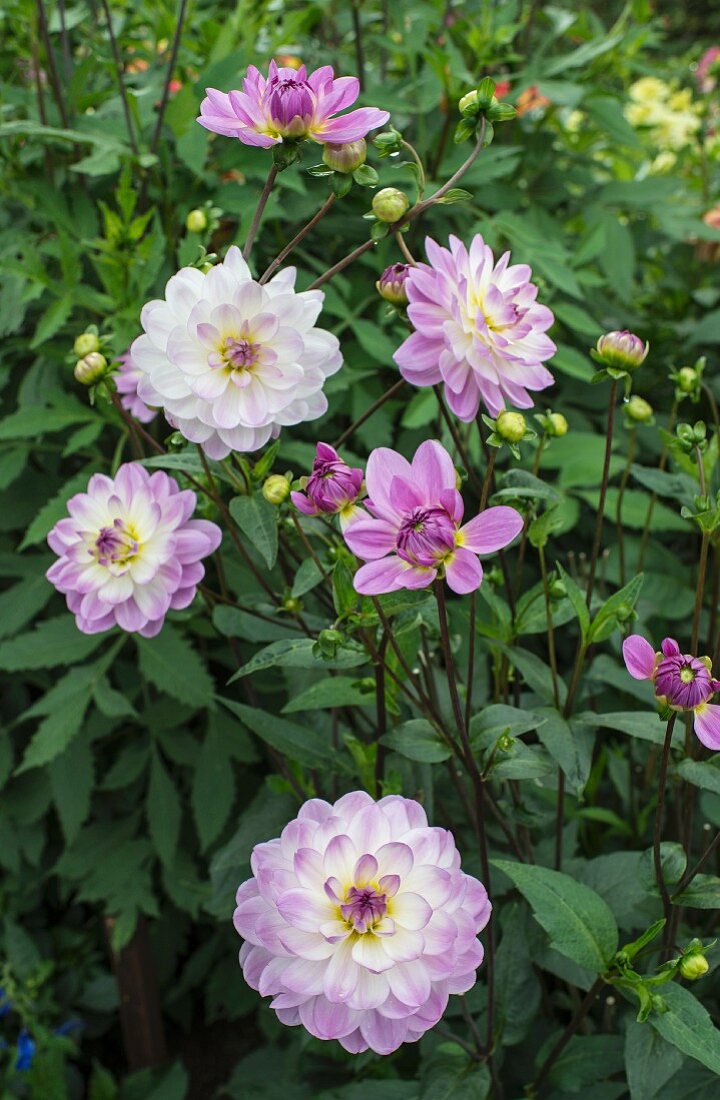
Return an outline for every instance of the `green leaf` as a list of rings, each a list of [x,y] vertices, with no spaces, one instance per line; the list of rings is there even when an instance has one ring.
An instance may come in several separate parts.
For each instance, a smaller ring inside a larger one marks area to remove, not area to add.
[[[12,636],[25,626],[46,605],[52,594],[52,589],[44,575],[44,570],[38,568],[37,573],[26,578],[0,595],[0,638]]]
[[[228,680],[229,685],[241,678],[272,667],[311,669],[343,669],[352,668],[367,663],[368,659],[366,652],[355,645],[340,649],[334,658],[326,660],[315,655],[313,651],[316,642],[308,638],[279,639],[269,644],[259,651]]]
[[[453,754],[430,723],[424,719],[412,719],[402,724],[381,738],[381,743],[397,752],[408,759],[423,763],[437,763],[448,759]]]
[[[590,615],[586,603],[586,596],[571,576],[563,567],[560,562],[556,562],[556,568],[560,578],[566,589],[567,595],[572,605],[579,623],[583,642],[587,641],[590,624]]]
[[[316,730],[304,727],[257,708],[224,698],[219,698],[220,702],[239,718],[256,735],[279,752],[302,765],[312,768],[321,767],[327,768],[330,751],[329,740]]]
[[[433,1054],[423,1068],[419,1096],[420,1100],[486,1100],[490,1093],[491,1079],[487,1066],[470,1060],[465,1052],[458,1046],[446,1041]]]
[[[665,1041],[653,1028],[632,1019],[628,1021],[625,1038],[625,1063],[631,1100],[661,1100],[663,1088],[669,1080],[680,1068],[684,1060],[677,1048]]]
[[[232,764],[227,752],[225,740],[211,726],[204,739],[194,774],[191,801],[193,813],[202,851],[206,851],[222,830],[232,809],[235,795],[235,782]]]
[[[644,578],[640,572],[631,581],[605,601],[597,612],[590,627],[588,637],[590,641],[602,640],[608,637],[617,624],[617,616],[619,611],[627,616],[634,607],[640,594]]]
[[[680,894],[673,895],[673,903],[693,908],[715,910],[720,910],[720,878],[710,874],[697,874],[685,891]]]
[[[10,439],[34,439],[46,433],[62,430],[70,426],[94,420],[97,414],[92,410],[75,403],[71,407],[51,408],[33,405],[19,409],[0,421],[0,441]]]
[[[198,654],[185,637],[167,622],[160,634],[152,639],[136,638],[140,669],[145,679],[180,702],[192,707],[208,706],[212,702],[214,690],[212,680]]]
[[[588,780],[592,761],[592,754],[595,738],[589,730],[575,728],[573,722],[568,723],[553,707],[536,712],[546,719],[538,728],[538,738],[564,773],[568,790],[580,796]]]
[[[307,558],[299,567],[295,576],[291,592],[292,597],[298,598],[310,591],[323,580],[323,574],[313,558]]]
[[[598,714],[594,712],[584,712],[573,719],[573,725],[584,725],[594,728],[614,730],[661,746],[664,740],[664,725],[659,721],[657,713],[637,711]],[[673,738],[673,744],[681,744],[681,732],[676,729]]]
[[[45,717],[38,727],[24,754],[23,760],[16,774],[48,763],[62,754],[81,730],[85,714],[90,701],[89,681],[94,669],[76,669],[47,694],[54,694],[57,701],[49,706]],[[40,708],[37,704],[22,717],[38,712]],[[40,705],[46,702],[41,700]]]
[[[519,670],[530,689],[548,703],[554,703],[554,696],[552,674],[550,667],[533,653],[516,646],[497,645],[499,649],[506,654],[512,665]],[[562,679],[558,678],[558,694],[560,703],[564,704],[567,693],[567,689]]]
[[[661,994],[668,1007],[667,1012],[651,1014],[648,1022],[665,1040],[673,1045],[684,1054],[700,1062],[714,1073],[720,1076],[720,1032],[714,1025],[706,1009],[688,989],[676,983],[672,983],[662,987]]]
[[[682,778],[697,787],[720,795],[720,768],[711,762],[701,762],[686,758],[680,762],[677,769]],[[719,760],[718,754],[712,760]]]
[[[151,758],[150,774],[146,802],[146,809],[149,831],[155,850],[165,866],[172,866],[179,838],[182,812],[180,801],[174,783],[157,751],[154,751]]]
[[[258,551],[269,569],[273,567],[277,558],[278,546],[278,509],[265,500],[260,491],[251,496],[237,496],[232,499],[229,506],[230,514],[244,535]]]
[[[86,635],[79,631],[72,616],[66,613],[56,618],[45,620],[37,625],[33,631],[17,636],[11,640],[0,644],[0,669],[7,671],[34,670],[74,664],[83,660],[101,645],[104,640],[103,635]]]
[[[622,1038],[617,1035],[577,1035],[572,1038],[553,1066],[547,1081],[564,1093],[579,1093],[624,1069],[624,1056]]]
[[[501,704],[491,704],[472,717],[469,729],[472,745],[482,749],[490,748],[501,735],[508,734],[514,738],[536,729],[546,721],[545,717],[535,712]]]
[[[94,780],[93,758],[89,742],[84,738],[75,738],[68,748],[50,763],[49,773],[54,802],[57,810],[66,844],[71,845],[77,837],[78,833],[90,810],[91,797]]]
[[[492,864],[507,875],[531,905],[535,918],[548,934],[552,947],[584,968],[599,974],[605,972],[618,947],[619,935],[615,919],[607,903],[595,892],[568,875],[542,867],[493,859]]]
[[[290,700],[283,708],[282,713],[287,714],[307,710],[325,709],[346,706],[363,706],[374,705],[375,701],[374,687],[368,687],[358,683],[357,679],[349,676],[333,676],[324,679],[314,684]]]

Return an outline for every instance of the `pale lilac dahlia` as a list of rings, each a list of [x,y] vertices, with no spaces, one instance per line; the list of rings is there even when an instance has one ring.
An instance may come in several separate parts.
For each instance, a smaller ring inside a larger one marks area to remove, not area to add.
[[[272,60],[266,80],[255,66],[249,65],[242,89],[225,93],[208,87],[197,121],[208,130],[227,136],[236,137],[245,144],[267,148],[286,140],[295,141],[309,138],[319,143],[336,144],[354,142],[366,136],[369,131],[384,124],[389,118],[389,113],[374,107],[360,108],[336,118],[331,117],[355,102],[360,90],[358,78],[352,77],[335,78],[332,67],[324,66],[308,75],[304,65],[298,70],[278,66]]]
[[[194,491],[180,490],[178,484],[162,470],[150,474],[139,462],[121,465],[114,479],[96,473],[89,481],[87,492],[74,495],[68,502],[69,517],[59,520],[48,536],[49,545],[59,558],[45,575],[66,598],[69,610],[75,614],[77,626],[83,633],[94,634],[115,627],[150,638],[159,632],[168,610],[188,607],[205,572],[202,560],[219,547],[222,533],[216,524],[202,519],[191,519],[197,501]]]
[[[417,1040],[440,1020],[451,994],[466,993],[474,984],[484,951],[477,937],[490,918],[491,907],[484,885],[462,871],[452,833],[428,824],[425,812],[418,802],[393,795],[376,802],[364,791],[347,794],[332,805],[321,799],[308,800],[278,838],[255,846],[251,859],[253,877],[239,886],[234,926],[244,940],[239,957],[247,983],[264,996],[273,996],[271,1006],[285,1025],[302,1025],[318,1039],[337,1039],[348,1052],[357,1053],[369,1049],[387,1055],[404,1043]]]
[[[468,249],[452,235],[449,250],[427,237],[426,251],[430,264],[420,263],[409,270],[404,287],[409,301],[408,316],[415,330],[393,356],[404,378],[418,387],[443,383],[446,401],[458,418],[469,423],[477,414],[481,400],[494,418],[504,407],[506,400],[519,409],[534,405],[527,391],[539,391],[553,384],[553,375],[542,365],[557,349],[545,332],[554,322],[552,311],[536,302],[537,287],[530,282],[531,270],[527,265],[510,265],[510,253],[506,251],[496,263],[492,251],[477,234]]]
[[[327,401],[322,391],[325,380],[343,364],[337,337],[315,326],[325,296],[321,290],[294,292],[296,269],[287,267],[262,286],[253,280],[238,247],[232,246],[224,261],[204,274],[192,267],[183,268],[167,282],[164,300],[153,300],[142,309],[141,320],[145,333],[134,341],[131,351],[134,366],[144,375],[138,383],[138,396],[150,405],[163,407],[169,420],[186,439],[201,445],[206,454],[215,459],[225,458],[231,451],[253,452],[278,435],[281,427],[315,419],[327,410]]]
[[[451,457],[439,441],[429,440],[420,445],[411,463],[390,448],[376,448],[368,458],[366,475],[367,500],[363,502],[370,515],[355,519],[344,532],[345,541],[354,554],[367,562],[355,573],[354,586],[363,595],[376,595],[402,589],[426,588],[440,575],[444,575],[450,588],[461,595],[474,591],[482,584],[483,571],[477,555],[492,553],[508,545],[523,527],[522,516],[509,506],[490,507],[461,527],[465,504],[456,487],[456,473]]]
[[[148,407],[138,395],[137,390],[138,383],[143,375],[133,363],[131,354],[128,352],[118,357],[119,365],[119,370],[115,377],[115,384],[120,397],[122,407],[141,423],[150,423],[157,415],[157,410]]]
[[[720,751],[720,706],[708,702],[720,688],[720,682],[712,677],[712,661],[707,657],[700,658],[682,653],[675,639],[665,638],[661,645],[661,652],[656,653],[650,643],[640,635],[630,635],[623,643],[623,657],[629,673],[635,679],[652,681],[655,695],[660,703],[675,711],[688,711],[693,713],[695,734],[705,746],[715,751]]]

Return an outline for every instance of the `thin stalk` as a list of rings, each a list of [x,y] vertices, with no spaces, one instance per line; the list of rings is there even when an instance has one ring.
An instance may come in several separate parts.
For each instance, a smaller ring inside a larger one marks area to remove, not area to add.
[[[242,252],[243,258],[247,261],[250,256],[261,218],[278,174],[278,170],[273,163],[270,169],[269,173],[262,191],[250,226],[245,244]]]
[[[157,147],[169,99],[171,83],[177,60],[182,35],[187,11],[187,0],[179,0],[178,12],[176,20],[175,28],[163,91],[150,144],[150,151],[154,153]]]
[[[292,518],[295,529],[303,545],[320,572],[323,578],[326,582],[330,582],[330,577],[307,536],[302,527],[297,516],[293,513]]]
[[[43,0],[36,0],[36,8],[38,20],[38,25],[45,52],[48,74],[58,110],[64,127],[69,129],[69,117],[64,98],[50,38],[48,23]]]
[[[375,793],[377,798],[381,797],[386,751],[385,746],[381,743],[381,739],[387,731],[387,720],[385,678],[385,655],[389,639],[386,632],[381,639],[378,652],[380,660],[375,666],[376,704],[376,732]]]
[[[307,289],[317,289],[365,253],[376,246],[377,242],[373,239],[369,239],[357,247],[316,279]]]
[[[411,266],[417,266],[416,261],[409,249],[403,237],[402,233],[399,231],[394,234],[395,240],[406,262]]]
[[[481,512],[486,508],[490,490],[493,481],[494,473],[494,469],[497,453],[497,448],[491,448],[488,460],[484,479],[483,481],[478,510]]]
[[[474,471],[472,462],[450,413],[445,404],[440,385],[435,385],[433,388],[441,415],[449,431],[458,452],[458,455],[466,470],[470,481],[476,493],[481,497],[483,490],[483,486]]]
[[[278,254],[268,267],[259,280],[261,285],[266,283],[285,259],[329,211],[336,201],[337,197],[333,191],[328,197],[313,217]]]
[[[351,0],[351,10],[355,50],[356,63],[356,67],[361,93],[365,88],[365,70],[364,51],[362,37],[362,27],[358,5],[358,0]]]
[[[657,501],[657,493],[653,492],[651,495],[642,532],[639,556],[638,561],[638,572],[642,571],[648,542],[651,523],[655,505]],[[674,401],[668,419],[667,432],[671,433],[675,423],[677,415],[677,401]],[[658,466],[660,472],[664,471],[669,455],[667,446],[663,445]]]
[[[139,152],[126,89],[123,77],[123,64],[112,24],[112,18],[109,6],[108,0],[101,0],[115,67],[116,78],[125,120],[129,143],[136,157]]]
[[[473,591],[470,597],[469,620],[468,657],[466,680],[465,725],[469,726],[472,710],[472,703],[474,671],[477,592]]]
[[[377,597],[373,596],[371,598],[386,635],[400,665],[423,705],[431,713],[435,713],[431,701],[418,683],[416,678],[402,651],[388,619]]]
[[[403,148],[407,150],[413,158],[418,168],[418,201],[423,200],[426,182],[424,167],[421,159],[414,147],[408,142],[404,140],[401,142]]]
[[[588,608],[590,607],[594,584],[595,575],[602,537],[602,532],[613,438],[614,417],[617,389],[617,380],[614,379],[610,390],[605,452],[594,540],[589,567],[586,595],[586,603]]]
[[[672,902],[665,881],[662,867],[661,850],[661,844],[664,813],[666,784],[673,731],[677,715],[673,712],[667,723],[660,765],[658,798],[655,817],[653,841],[653,854],[655,871],[658,888],[662,899],[664,916],[666,921],[666,931],[669,927],[672,915]]]
[[[558,675],[550,592],[544,546],[538,545],[538,553],[544,597],[545,602],[548,646],[548,651],[552,680],[553,696],[556,709],[560,710],[560,703],[558,681]]]
[[[405,379],[401,378],[387,390],[355,421],[341,435],[333,445],[336,449],[341,446],[353,435],[356,430],[370,418],[373,414],[402,388],[405,383]]]
[[[65,5],[64,0],[58,0],[58,11],[61,30],[61,35],[63,58],[65,80],[68,85],[72,77],[72,62],[70,44],[66,19]]]
[[[604,984],[604,980],[602,976],[596,979],[562,1034],[552,1048],[545,1060],[531,1088],[530,1095],[535,1095],[540,1087],[545,1081],[553,1065],[579,1027],[598,996]]]
[[[672,896],[674,898],[682,894],[705,865],[712,855],[717,851],[720,846],[720,830],[698,860],[691,870],[687,871],[676,888]]]
[[[623,500],[630,474],[630,469],[635,453],[637,441],[637,429],[633,428],[630,434],[627,457],[619,487],[616,509],[616,527],[619,564],[620,587],[624,586],[626,582],[622,517]]]

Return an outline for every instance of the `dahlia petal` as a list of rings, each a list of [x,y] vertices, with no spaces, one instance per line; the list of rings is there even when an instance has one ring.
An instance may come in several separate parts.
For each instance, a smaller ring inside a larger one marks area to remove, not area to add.
[[[649,642],[640,635],[631,635],[624,640],[622,648],[624,662],[629,673],[634,679],[652,679],[655,671],[655,652]]]
[[[669,638],[664,638],[661,644],[661,648],[662,652],[665,657],[675,656],[680,654],[680,648],[676,640]]]
[[[316,931],[321,923],[333,919],[334,915],[334,908],[325,897],[305,889],[286,890],[277,900],[278,909],[286,921],[292,926],[308,932]]]
[[[716,704],[704,703],[694,709],[694,729],[697,736],[703,745],[715,752],[720,751],[720,706]]]
[[[519,534],[523,526],[523,518],[516,509],[505,506],[497,506],[486,509],[467,523],[460,529],[461,545],[476,554],[489,554],[505,547]]]
[[[393,960],[389,957],[384,948],[385,940],[377,937],[372,933],[367,933],[359,936],[351,948],[353,961],[359,966],[377,974],[392,970],[394,965]]]
[[[428,923],[432,915],[432,908],[424,898],[417,894],[408,892],[402,892],[393,899],[391,913],[394,920],[404,928],[414,931],[422,930]]]
[[[356,556],[366,561],[374,561],[390,553],[395,549],[397,534],[397,529],[389,520],[368,518],[358,518],[348,528],[344,535],[347,545]]]
[[[450,557],[445,560],[445,574],[449,587],[458,594],[467,594],[477,590],[481,585],[483,577],[483,569],[477,557],[469,551],[460,547],[454,551]]]

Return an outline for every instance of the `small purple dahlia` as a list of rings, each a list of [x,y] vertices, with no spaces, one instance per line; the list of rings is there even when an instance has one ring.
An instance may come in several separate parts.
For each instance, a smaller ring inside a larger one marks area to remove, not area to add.
[[[484,885],[462,871],[452,833],[428,825],[424,809],[415,801],[392,794],[376,802],[364,791],[355,791],[330,804],[320,798],[307,801],[279,837],[254,847],[251,859],[253,876],[239,887],[233,924],[245,941],[239,955],[246,981],[263,996],[273,996],[271,1006],[283,1024],[304,1026],[316,1038],[339,1041],[350,1053],[372,1050],[387,1055],[406,1042],[416,1041],[440,1020],[451,994],[466,993],[474,984],[484,951],[477,937],[490,918],[491,907]]]
[[[317,447],[311,474],[307,479],[303,491],[292,491],[291,499],[300,512],[308,516],[316,516],[321,513],[339,515],[343,529],[357,516],[363,513],[355,504],[361,492],[363,477],[362,469],[349,467],[340,457],[337,451],[328,444],[320,442]]]
[[[646,639],[638,635],[631,635],[623,642],[623,656],[628,671],[633,678],[652,680],[657,701],[677,711],[692,711],[694,716],[694,729],[700,741],[707,747],[716,751],[720,749],[720,706],[708,702],[720,688],[720,682],[711,676],[712,664],[708,657],[701,658],[681,653],[677,642],[669,637],[663,640],[660,653],[656,653]]]
[[[177,483],[162,470],[150,474],[139,462],[122,465],[113,479],[101,474],[92,475],[86,492],[75,495],[67,502],[69,516],[60,520],[48,535],[48,543],[59,559],[47,570],[47,579],[66,597],[68,608],[75,615],[77,626],[84,633],[93,634],[117,627],[149,638],[159,633],[168,610],[188,607],[205,572],[202,560],[218,548],[221,540],[221,528],[209,521],[191,518],[196,504],[195,492],[180,489]]]

